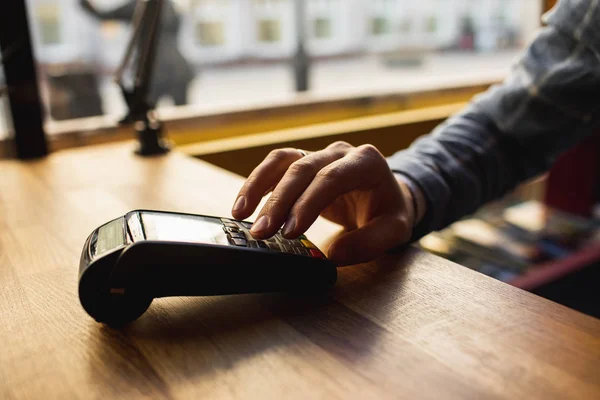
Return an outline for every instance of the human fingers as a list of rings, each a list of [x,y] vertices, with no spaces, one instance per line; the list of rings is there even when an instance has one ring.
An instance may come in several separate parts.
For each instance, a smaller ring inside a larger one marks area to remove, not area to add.
[[[291,164],[275,188],[272,194],[261,210],[251,231],[252,235],[257,239],[261,239],[269,237],[276,233],[277,231],[287,219],[290,210],[296,201],[302,194],[321,170],[337,160],[345,156],[353,147],[346,143],[340,142],[329,146],[325,149],[311,153]]]
[[[247,178],[239,192],[232,209],[232,214],[235,219],[244,219],[250,216],[254,211],[264,195],[279,182],[291,164],[304,156],[297,149],[291,148],[284,148],[271,151],[267,156],[252,172]]]
[[[361,228],[351,231],[342,235],[333,242],[329,248],[328,254],[328,258],[333,261],[339,266],[352,265],[373,260],[381,256],[388,250],[406,242],[410,239],[411,233],[411,226],[409,220],[405,214],[400,211],[396,213],[380,215]]]
[[[297,199],[289,213],[283,235],[290,238],[300,235],[310,227],[325,208],[331,204],[339,197],[355,190],[367,190],[375,187],[384,179],[388,179],[395,185],[393,178],[385,159],[377,149],[370,145],[364,145],[350,151],[346,156],[332,163],[320,170],[302,195]]]

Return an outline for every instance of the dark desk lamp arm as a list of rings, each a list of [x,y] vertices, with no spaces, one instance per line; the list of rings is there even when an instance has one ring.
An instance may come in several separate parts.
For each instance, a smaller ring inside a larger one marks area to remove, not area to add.
[[[161,138],[162,130],[162,124],[155,116],[153,112],[156,105],[148,98],[153,75],[159,31],[161,13],[164,0],[139,0],[133,18],[133,32],[124,57],[115,74],[115,80],[122,92],[128,108],[128,113],[120,123],[134,123],[140,146],[136,153],[143,155],[153,155],[165,153],[169,150],[165,140]],[[135,53],[138,59],[134,79],[133,87],[128,90],[123,81],[123,73]],[[142,30],[147,27],[149,34],[146,38],[141,36]]]

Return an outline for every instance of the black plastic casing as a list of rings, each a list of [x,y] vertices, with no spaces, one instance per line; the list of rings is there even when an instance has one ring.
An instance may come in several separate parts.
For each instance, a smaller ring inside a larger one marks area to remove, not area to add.
[[[79,295],[82,306],[97,321],[113,326],[119,326],[135,320],[145,312],[154,298],[173,296],[202,296],[270,292],[322,292],[333,286],[338,278],[335,264],[328,260],[261,249],[224,245],[146,240],[131,243],[127,243],[93,260],[91,256],[91,246],[99,227],[86,240],[81,257],[79,275]],[[123,229],[127,229],[126,223],[128,215],[135,212],[157,212],[150,210],[135,210],[122,217]],[[192,214],[169,213],[180,215]]]

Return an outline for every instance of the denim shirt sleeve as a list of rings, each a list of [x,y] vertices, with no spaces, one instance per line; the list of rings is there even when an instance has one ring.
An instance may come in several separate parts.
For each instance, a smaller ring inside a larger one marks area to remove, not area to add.
[[[440,229],[465,215],[473,212],[482,204],[499,197],[520,182],[547,170],[558,155],[589,135],[600,120],[600,0],[562,0],[544,19],[548,24],[522,54],[503,83],[495,86],[475,98],[468,107],[439,126],[430,134],[419,139],[409,148],[390,157],[387,162],[392,170],[410,179],[421,188],[428,204],[427,211],[422,221],[414,228],[413,241],[431,231]]]

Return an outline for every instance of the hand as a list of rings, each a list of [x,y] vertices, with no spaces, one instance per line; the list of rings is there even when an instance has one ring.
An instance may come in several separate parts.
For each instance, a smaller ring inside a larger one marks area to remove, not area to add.
[[[294,238],[305,232],[314,222],[319,215],[343,226],[346,232],[336,239],[329,248],[328,257],[340,265],[346,265],[369,261],[378,257],[388,250],[409,240],[415,218],[411,193],[405,184],[395,178],[382,154],[372,144],[354,147],[344,142],[336,142],[324,149],[304,156],[299,150],[290,148],[274,150],[252,172],[241,189],[232,211],[234,218],[245,219],[253,213],[263,196],[272,190],[272,194],[260,212],[251,231],[254,238],[263,239],[273,236],[283,224],[283,237]]]

